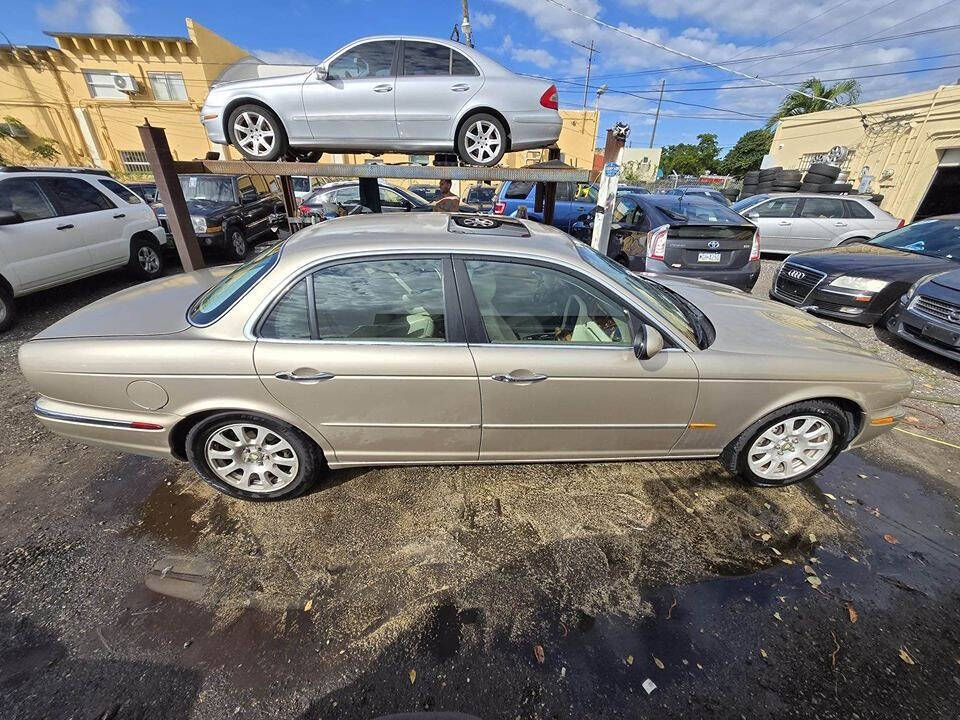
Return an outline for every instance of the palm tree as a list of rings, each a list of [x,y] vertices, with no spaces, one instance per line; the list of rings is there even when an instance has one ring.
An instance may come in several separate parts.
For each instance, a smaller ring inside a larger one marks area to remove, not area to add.
[[[812,77],[801,84],[799,90],[805,93],[793,92],[784,99],[776,112],[768,121],[766,126],[768,130],[772,129],[780,119],[810,113],[831,109],[838,103],[842,105],[851,105],[857,102],[861,94],[861,89],[859,84],[856,80],[850,79],[840,81],[833,85],[828,87],[816,77]]]

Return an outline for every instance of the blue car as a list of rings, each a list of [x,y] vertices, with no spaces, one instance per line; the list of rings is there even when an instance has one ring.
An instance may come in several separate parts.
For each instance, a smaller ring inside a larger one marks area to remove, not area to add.
[[[562,182],[557,184],[557,190],[553,226],[570,233],[574,224],[581,216],[592,211],[597,206],[598,186],[584,183]],[[528,181],[507,181],[502,186],[494,207],[494,214],[511,215],[521,206],[527,207],[527,218],[543,222],[543,212],[535,212],[535,203],[536,183]],[[629,186],[619,186],[618,195],[629,193],[633,194],[648,193],[646,189]]]

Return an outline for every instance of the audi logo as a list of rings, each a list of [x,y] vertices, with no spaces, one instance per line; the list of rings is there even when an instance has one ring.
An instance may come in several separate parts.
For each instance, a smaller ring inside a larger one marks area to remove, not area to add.
[[[707,247],[710,249],[716,249],[720,247],[720,243],[718,241],[714,240],[707,243]]]
[[[797,280],[801,280],[805,278],[805,273],[799,270],[790,269],[786,272],[787,276],[793,279]]]

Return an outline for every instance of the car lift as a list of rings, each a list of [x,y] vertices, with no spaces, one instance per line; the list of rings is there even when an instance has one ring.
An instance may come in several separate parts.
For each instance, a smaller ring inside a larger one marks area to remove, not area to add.
[[[328,178],[355,178],[359,180],[361,204],[377,213],[381,211],[378,184],[380,178],[426,180],[528,181],[536,183],[535,210],[543,213],[544,223],[551,224],[554,214],[557,182],[589,183],[595,179],[592,170],[572,168],[560,162],[558,148],[550,148],[550,161],[522,168],[433,165],[340,164],[293,162],[259,162],[209,159],[189,161],[174,161],[163,127],[153,127],[146,121],[138,130],[160,194],[166,209],[168,223],[184,270],[188,272],[205,267],[205,263],[189,216],[178,175],[199,173],[268,175],[280,177],[288,222],[295,224],[301,219],[292,186],[291,176],[316,176]]]

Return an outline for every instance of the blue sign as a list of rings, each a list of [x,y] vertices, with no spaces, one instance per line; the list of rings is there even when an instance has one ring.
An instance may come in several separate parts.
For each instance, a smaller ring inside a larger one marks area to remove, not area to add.
[[[607,177],[617,177],[620,173],[620,167],[617,163],[613,162],[608,162],[604,167],[604,175]]]

